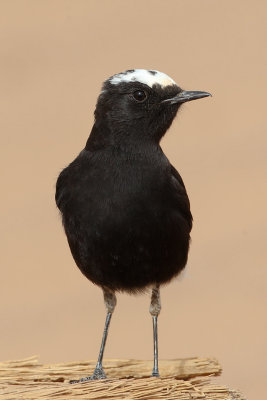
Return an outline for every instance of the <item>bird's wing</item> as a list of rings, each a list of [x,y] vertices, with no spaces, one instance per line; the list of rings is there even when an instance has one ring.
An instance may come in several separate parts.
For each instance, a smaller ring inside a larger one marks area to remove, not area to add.
[[[171,165],[171,170],[172,176],[179,184],[180,185],[185,189],[183,190],[186,190],[185,187],[184,183],[180,175],[173,165]]]
[[[71,166],[75,163],[73,161],[71,164],[62,170],[58,177],[56,184],[56,189],[55,198],[56,204],[60,211],[63,212],[63,208],[69,201],[72,196],[73,190],[73,181],[76,181],[73,178],[75,171],[73,167]]]
[[[57,180],[56,185],[55,201],[56,201],[57,206],[61,211],[62,198],[64,194],[64,185],[65,181],[64,176],[64,169],[60,174]]]
[[[176,169],[171,165],[172,184],[174,185],[177,191],[178,195],[179,206],[181,210],[181,211],[188,223],[191,231],[192,226],[193,218],[190,209],[190,204],[189,200],[184,183],[180,175]]]

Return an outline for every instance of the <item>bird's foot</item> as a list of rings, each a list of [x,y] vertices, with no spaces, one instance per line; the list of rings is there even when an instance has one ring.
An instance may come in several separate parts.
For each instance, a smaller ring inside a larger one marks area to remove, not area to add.
[[[92,380],[96,380],[105,379],[107,378],[105,373],[103,369],[104,368],[96,368],[91,376],[82,378],[79,380],[71,380],[69,383],[71,384],[80,383]]]
[[[152,375],[150,376],[155,377],[160,377],[159,371],[155,370],[153,370],[152,373]]]
[[[94,373],[91,375],[89,379],[91,380],[106,379],[107,377],[102,367],[100,368],[95,368]]]

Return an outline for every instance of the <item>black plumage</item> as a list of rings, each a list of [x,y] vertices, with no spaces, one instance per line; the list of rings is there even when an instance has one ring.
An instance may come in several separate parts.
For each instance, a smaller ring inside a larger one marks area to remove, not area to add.
[[[166,157],[160,146],[160,140],[170,126],[180,106],[183,102],[207,96],[206,92],[184,92],[166,75],[156,71],[132,70],[109,78],[104,84],[96,105],[94,125],[85,147],[73,162],[60,173],[56,187],[56,203],[61,212],[63,223],[68,241],[74,260],[81,271],[89,280],[103,288],[104,292],[114,293],[118,291],[139,292],[150,286],[157,288],[172,279],[185,267],[187,261],[192,223],[189,201],[182,178]]]

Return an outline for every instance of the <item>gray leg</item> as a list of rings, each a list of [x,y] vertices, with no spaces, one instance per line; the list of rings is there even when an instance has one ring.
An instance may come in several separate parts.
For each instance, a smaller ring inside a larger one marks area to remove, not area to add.
[[[152,290],[151,302],[150,307],[150,312],[152,316],[153,322],[153,330],[154,352],[154,366],[152,372],[152,376],[159,377],[158,360],[158,334],[157,319],[161,309],[160,294],[160,292],[159,285],[156,285]]]
[[[70,381],[70,383],[75,383],[82,382],[90,380],[105,379],[106,377],[102,364],[103,357],[108,331],[109,326],[112,314],[115,308],[117,300],[114,292],[108,289],[103,288],[104,300],[107,311],[107,314],[104,329],[102,340],[101,344],[97,363],[93,374],[89,377],[83,378],[77,381],[73,380],[74,381]]]

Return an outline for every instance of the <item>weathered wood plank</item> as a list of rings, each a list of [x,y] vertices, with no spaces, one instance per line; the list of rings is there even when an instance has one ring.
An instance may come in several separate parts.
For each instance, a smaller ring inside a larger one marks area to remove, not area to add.
[[[106,399],[113,400],[117,399],[138,400],[166,399],[189,400],[195,399],[218,400],[245,400],[241,394],[222,386],[215,385],[210,382],[212,376],[217,375],[221,372],[221,368],[217,360],[210,358],[198,358],[167,360],[160,360],[160,366],[161,378],[150,378],[152,361],[128,360],[105,360],[105,369],[108,379],[99,381],[91,381],[72,385],[68,384],[70,379],[77,379],[91,374],[95,365],[95,360],[48,365],[38,363],[36,356],[27,359],[0,363],[0,387],[1,399],[6,400],[22,399],[26,400],[50,399],[61,400],[65,399],[72,400]]]

